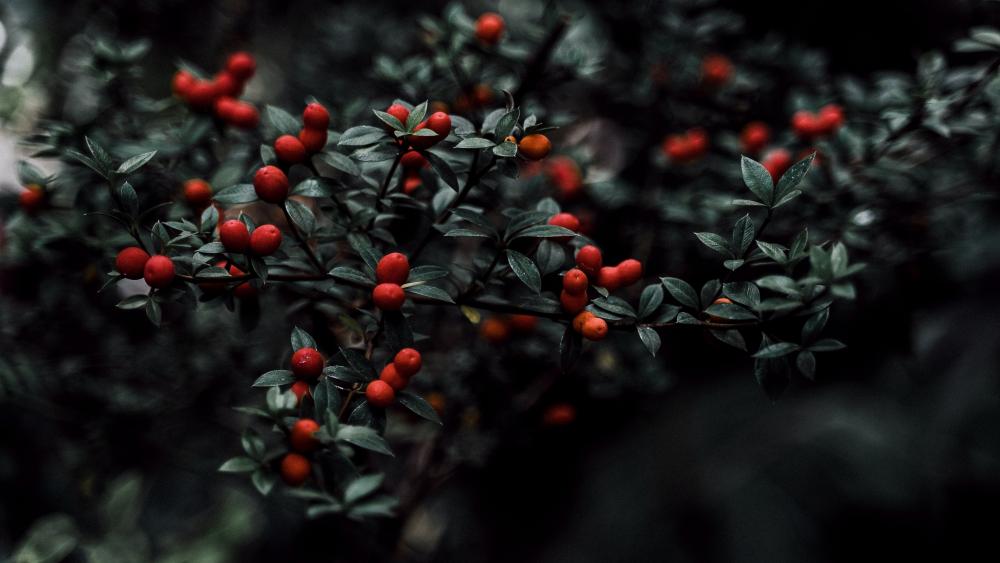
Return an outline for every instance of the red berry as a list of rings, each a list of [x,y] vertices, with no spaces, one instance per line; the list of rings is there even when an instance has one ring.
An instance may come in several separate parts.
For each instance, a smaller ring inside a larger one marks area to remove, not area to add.
[[[642,278],[643,270],[643,266],[640,261],[633,259],[626,259],[618,264],[617,269],[619,273],[620,281],[622,286],[628,286],[634,284]]]
[[[45,195],[44,189],[40,186],[36,184],[27,185],[25,190],[20,192],[19,197],[19,204],[26,213],[32,214],[38,211],[43,206]]]
[[[256,63],[254,58],[249,52],[236,52],[229,56],[226,65],[226,71],[239,81],[244,82],[251,78],[255,72],[256,68]]]
[[[767,154],[761,164],[768,170],[774,182],[777,182],[781,177],[792,165],[792,157],[789,151],[783,148],[779,148],[771,151]]]
[[[398,372],[404,377],[408,378],[419,372],[422,366],[422,357],[419,351],[412,348],[402,348],[394,357],[393,362]]]
[[[504,319],[496,317],[489,317],[480,323],[480,333],[482,337],[490,343],[497,344],[504,342],[508,338],[510,330],[509,323]]]
[[[282,203],[287,197],[289,189],[289,182],[287,177],[283,171],[277,167],[272,165],[267,165],[258,169],[253,178],[253,183],[256,193],[261,200],[271,203]]]
[[[579,268],[589,275],[593,275],[598,272],[602,265],[602,255],[600,249],[593,245],[587,245],[580,248],[576,256],[576,262]]]
[[[291,391],[296,395],[297,401],[301,403],[303,397],[310,393],[310,388],[308,383],[304,381],[300,380],[293,383],[291,387]]]
[[[233,120],[238,103],[233,97],[221,97],[216,99],[213,107],[215,115],[221,120],[228,123]]]
[[[575,408],[571,405],[566,403],[558,403],[547,408],[543,416],[543,424],[547,426],[563,426],[571,423],[575,420],[576,414]]]
[[[583,177],[581,172],[575,161],[568,157],[564,156],[556,156],[547,160],[545,164],[545,173],[549,180],[559,191],[559,195],[564,199],[572,199],[579,195],[583,187]]]
[[[522,333],[528,333],[534,330],[538,323],[538,317],[527,314],[512,314],[509,319],[509,324],[512,329]]]
[[[563,212],[555,215],[549,219],[548,224],[563,227],[575,232],[579,231],[580,227],[580,221],[574,214]]]
[[[589,300],[586,292],[582,292],[578,294],[572,294],[563,289],[560,295],[560,301],[564,310],[569,313],[577,313],[583,310],[586,306]]]
[[[596,285],[604,288],[610,291],[614,291],[620,287],[622,283],[620,271],[616,267],[604,266],[598,271]]]
[[[702,64],[702,79],[705,84],[712,87],[717,87],[723,85],[729,81],[733,72],[733,66],[729,59],[722,55],[715,54],[706,56]]]
[[[254,106],[246,102],[234,101],[229,118],[227,122],[232,126],[243,129],[252,129],[258,127],[260,119],[258,109]]]
[[[563,277],[563,289],[568,293],[574,295],[585,293],[589,285],[587,276],[581,269],[574,268],[567,271]]]
[[[404,179],[403,190],[405,194],[411,194],[423,185],[422,179],[419,173],[415,170],[408,170]]]
[[[211,108],[217,96],[215,86],[210,82],[202,80],[197,80],[188,88],[186,99],[187,103],[193,108],[199,110],[206,110]]]
[[[291,366],[293,374],[300,379],[316,379],[322,374],[325,361],[323,356],[317,349],[310,347],[306,347],[298,349],[294,352],[291,358]]]
[[[756,121],[750,123],[745,126],[741,134],[741,141],[743,152],[750,154],[755,154],[762,150],[769,142],[771,133],[769,127],[763,122]]]
[[[478,40],[487,45],[493,45],[499,42],[505,28],[505,21],[499,14],[492,12],[483,13],[476,21],[475,26],[475,35]]]
[[[328,137],[327,129],[301,129],[298,135],[298,138],[309,153],[317,153],[323,151],[327,143]]]
[[[311,462],[305,457],[296,453],[288,453],[282,460],[280,467],[280,473],[285,483],[291,486],[299,486],[307,480],[311,472]]]
[[[844,123],[844,113],[842,108],[836,104],[829,104],[820,109],[818,117],[819,125],[824,134],[831,134],[836,132]]]
[[[392,387],[384,381],[380,380],[376,380],[369,383],[365,390],[365,396],[370,405],[379,408],[384,408],[389,406],[395,401],[395,393]]]
[[[252,253],[258,256],[269,256],[278,250],[282,241],[282,233],[276,226],[269,224],[258,226],[250,235],[250,248]]]
[[[226,72],[220,72],[214,76],[211,84],[215,91],[216,97],[228,96],[229,97],[238,97],[242,92],[242,83],[240,82],[230,74]]]
[[[582,325],[582,335],[589,340],[594,341],[598,341],[603,339],[607,336],[608,329],[607,322],[603,319],[595,316],[587,320]]]
[[[169,257],[162,255],[156,255],[149,258],[144,267],[144,279],[149,286],[155,288],[164,288],[170,285],[175,275],[175,269],[173,261]]]
[[[400,373],[394,363],[389,363],[384,367],[379,376],[379,380],[386,383],[395,391],[403,390],[408,385],[408,379]]]
[[[329,112],[323,105],[314,102],[307,105],[302,114],[305,129],[310,129],[326,131],[329,126]]]
[[[584,310],[577,314],[574,318],[572,322],[572,326],[574,330],[579,333],[582,333],[584,324],[591,319],[595,317],[594,313]]]
[[[305,147],[298,137],[286,134],[279,137],[275,140],[274,145],[275,154],[280,161],[291,164],[303,162],[307,156]]]
[[[386,113],[393,116],[398,120],[405,126],[406,121],[409,116],[410,111],[407,107],[403,105],[398,103],[394,103],[387,108]]]
[[[405,294],[400,285],[393,283],[379,283],[373,290],[372,295],[375,306],[384,311],[397,311],[401,309],[405,300]]]
[[[450,134],[451,128],[451,120],[449,115],[443,112],[436,112],[419,125],[414,129],[419,130],[426,128],[436,133],[436,136],[421,136],[411,135],[406,138],[413,148],[425,149],[439,142],[444,139]]]
[[[416,151],[411,150],[404,154],[399,163],[406,169],[419,169],[425,167],[428,163],[426,159],[423,155]]]
[[[688,147],[692,154],[693,159],[701,156],[707,151],[709,142],[708,136],[704,129],[698,128],[692,128],[687,133],[687,137]]]
[[[246,225],[242,221],[235,219],[230,219],[220,225],[219,230],[220,240],[226,249],[231,252],[242,253],[246,252],[250,245],[251,236]]]
[[[211,187],[205,180],[199,179],[190,179],[184,182],[183,189],[184,196],[189,205],[196,209],[203,209],[209,205],[212,199],[212,191]]]
[[[149,254],[139,247],[133,246],[122,249],[118,254],[115,263],[116,270],[122,274],[125,278],[135,280],[143,278],[145,266],[150,257]]]
[[[808,140],[820,135],[823,133],[823,125],[815,114],[805,110],[801,110],[794,113],[792,117],[792,127],[796,135],[803,139]]]
[[[194,84],[196,80],[194,76],[189,72],[183,69],[179,69],[174,75],[172,79],[171,86],[172,92],[177,96],[181,98],[186,98],[190,89]]]
[[[410,272],[410,265],[406,256],[398,252],[393,252],[382,257],[379,261],[376,268],[376,278],[379,283],[390,283],[400,285],[405,284]]]
[[[320,446],[320,442],[313,434],[319,430],[319,426],[314,420],[308,419],[300,419],[294,423],[290,431],[289,441],[293,449],[299,452],[306,453],[315,450]]]

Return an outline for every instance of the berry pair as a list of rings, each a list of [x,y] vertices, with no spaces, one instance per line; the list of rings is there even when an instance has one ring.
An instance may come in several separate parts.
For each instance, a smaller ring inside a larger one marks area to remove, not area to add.
[[[395,393],[405,388],[411,379],[422,367],[422,358],[420,352],[412,348],[403,348],[395,356],[392,361],[385,366],[381,372],[378,380],[370,382],[366,387],[365,392],[366,398],[371,405],[380,408],[386,408],[395,401]]]
[[[707,134],[702,128],[693,128],[684,133],[671,135],[664,140],[662,147],[663,152],[669,157],[672,162],[681,163],[688,163],[696,160],[702,157],[707,151],[709,143]]]
[[[423,150],[429,148],[444,139],[450,134],[452,126],[451,118],[447,113],[438,111],[433,113],[415,127],[414,131],[427,129],[436,133],[430,136],[416,135],[407,135],[406,142],[414,149]],[[393,103],[385,112],[396,118],[400,123],[405,124],[410,114],[410,109],[401,103]]]
[[[521,333],[530,333],[537,327],[538,321],[538,317],[526,314],[514,314],[505,316],[491,316],[483,320],[480,324],[480,335],[487,341],[494,344],[498,344],[507,340],[512,330]]]
[[[634,284],[642,278],[643,267],[641,262],[632,258],[621,261],[617,266],[603,266],[602,254],[599,248],[593,245],[586,245],[577,252],[576,259],[577,265],[596,285],[611,291]]]
[[[406,283],[410,272],[410,267],[407,257],[401,253],[395,252],[383,256],[378,263],[376,269],[376,279],[378,283],[372,293],[372,298],[376,307],[384,311],[397,311],[401,309],[405,301],[405,293],[401,286]]]
[[[594,341],[602,340],[606,337],[608,330],[608,326],[605,320],[588,311],[580,311],[574,318],[572,322],[573,329],[589,340]]]
[[[172,81],[173,92],[187,103],[193,110],[206,112],[213,111],[217,118],[236,127],[248,129],[255,128],[259,123],[259,112],[253,105],[236,99],[242,92],[246,83],[256,70],[256,62],[251,54],[244,52],[236,52],[229,57],[224,70],[216,74],[212,80],[203,80],[196,77],[188,71],[183,69],[176,71]]]
[[[151,256],[141,248],[133,246],[121,250],[116,257],[115,265],[117,270],[127,279],[144,279],[149,286],[155,288],[164,288],[170,285],[175,275],[175,267],[173,262],[169,257],[162,255]]]
[[[588,276],[580,269],[574,268],[567,271],[563,277],[563,288],[559,298],[564,310],[570,313],[577,313],[583,310],[586,306],[589,300],[587,293],[589,285]]]
[[[258,256],[269,256],[278,250],[282,241],[282,233],[276,226],[269,224],[258,226],[250,233],[246,225],[241,220],[232,219],[224,222],[219,228],[220,240],[228,251],[239,253],[251,253]]]
[[[429,164],[425,157],[419,152],[414,150],[410,150],[401,157],[400,164],[403,168],[404,179],[403,184],[403,191],[407,194],[411,194],[419,188],[423,183],[420,174],[420,170],[428,166]]]
[[[842,108],[835,104],[828,104],[820,109],[817,114],[806,110],[800,110],[794,113],[791,121],[792,129],[799,138],[805,140],[809,140],[833,134],[844,124],[844,113]]]
[[[307,105],[302,114],[303,126],[297,136],[286,134],[277,138],[274,143],[275,154],[279,161],[288,165],[302,163],[311,155],[322,151],[326,146],[329,123],[329,112],[324,106],[313,101]]]

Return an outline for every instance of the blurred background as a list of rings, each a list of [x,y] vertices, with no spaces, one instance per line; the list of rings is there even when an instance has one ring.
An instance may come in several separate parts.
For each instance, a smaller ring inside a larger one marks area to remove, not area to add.
[[[858,298],[832,315],[829,333],[849,345],[843,352],[825,355],[814,382],[796,381],[775,401],[759,389],[745,357],[695,333],[665,335],[663,351],[649,368],[621,361],[597,377],[561,383],[558,391],[577,406],[577,421],[555,429],[526,422],[460,432],[448,446],[462,452],[452,472],[400,518],[374,524],[333,519],[305,520],[299,501],[279,495],[259,496],[246,480],[215,472],[222,460],[236,454],[243,421],[231,408],[261,400],[248,383],[283,357],[291,321],[306,325],[314,318],[276,298],[262,301],[257,327],[247,330],[235,316],[209,310],[177,318],[160,330],[98,293],[110,261],[83,238],[56,237],[34,254],[0,241],[0,554],[18,561],[481,561],[648,561],[707,562],[996,560],[992,534],[1000,523],[1000,309],[995,288],[1000,272],[1000,235],[995,228],[997,175],[980,202],[978,221],[969,228],[898,234],[896,259],[875,264],[858,285]],[[7,0],[0,7],[0,191],[20,191],[16,162],[30,153],[17,143],[51,118],[88,124],[100,109],[87,54],[95,37],[149,41],[150,48],[132,79],[152,98],[169,98],[169,82],[179,60],[214,69],[229,51],[248,49],[260,62],[246,98],[295,109],[310,94],[335,106],[335,130],[360,121],[350,119],[397,96],[424,99],[374,71],[379,53],[403,59],[421,43],[421,16],[441,17],[446,2],[195,1],[181,0],[75,1]],[[883,72],[914,73],[920,53],[947,49],[973,25],[1000,25],[1000,3],[951,0],[727,1],[559,3],[575,20],[564,55],[599,62],[579,86],[535,93],[534,103],[613,125],[601,130],[603,145],[619,152],[602,172],[636,185],[675,189],[676,175],[664,182],[643,140],[658,139],[683,120],[668,115],[654,131],[640,111],[659,103],[643,90],[643,67],[670,38],[650,22],[649,13],[681,18],[720,8],[740,23],[737,32],[713,37],[712,49],[738,57],[746,44],[777,42],[802,81],[848,75],[864,80]],[[510,345],[503,360],[483,368],[484,343],[473,340],[427,355],[427,364],[442,383],[487,369],[513,372],[551,353],[551,326],[535,340]],[[667,249],[650,272],[671,271],[699,280],[718,273],[692,248],[695,219],[659,225]],[[599,238],[623,253],[651,223],[635,222],[635,202],[602,211]],[[514,30],[550,2],[461,2],[468,14],[498,9]],[[754,99],[757,118],[785,124],[789,103],[782,94]],[[17,204],[3,200],[0,225],[12,221]],[[35,161],[45,172],[59,173],[57,160]],[[32,241],[52,234],[41,228],[31,232]],[[772,81],[772,92],[798,87]]]

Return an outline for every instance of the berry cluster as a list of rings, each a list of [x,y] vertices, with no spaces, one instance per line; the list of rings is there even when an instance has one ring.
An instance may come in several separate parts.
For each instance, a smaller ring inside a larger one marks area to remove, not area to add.
[[[288,134],[279,136],[273,143],[275,154],[279,161],[287,165],[303,163],[312,154],[320,152],[326,147],[329,123],[329,112],[324,106],[313,101],[307,105],[302,114],[303,126],[297,136]]]
[[[415,127],[414,131],[428,130],[433,131],[436,135],[407,135],[405,142],[411,147],[418,150],[424,150],[429,148],[447,137],[451,133],[452,124],[450,116],[441,110],[433,113]],[[410,114],[410,109],[401,103],[395,103],[386,108],[386,113],[397,119],[402,124],[406,123]],[[401,138],[398,143],[403,144],[404,142]]]
[[[425,157],[419,152],[414,150],[410,150],[401,157],[400,163],[403,168],[403,189],[405,194],[411,194],[424,184],[420,175],[420,170],[428,166],[429,164]]]
[[[373,302],[378,309],[385,311],[397,311],[402,308],[406,297],[402,287],[409,277],[410,267],[407,257],[401,253],[395,252],[383,256],[379,261],[376,268],[376,279],[378,283],[373,290],[372,295]]]
[[[143,279],[152,288],[164,288],[170,285],[175,275],[175,267],[173,262],[169,257],[162,255],[151,256],[144,250],[135,246],[122,249],[117,255],[115,263],[117,271],[125,278],[134,280]]]
[[[273,255],[280,247],[282,240],[282,233],[274,224],[268,224],[257,226],[251,233],[245,223],[237,219],[232,219],[224,222],[219,228],[219,236],[222,243],[228,251],[245,254],[249,253],[261,257]]]
[[[213,112],[218,119],[235,127],[246,129],[256,128],[259,123],[259,113],[255,106],[237,99],[242,93],[246,83],[256,71],[256,62],[253,56],[245,52],[238,52],[231,55],[226,62],[225,69],[216,74],[211,80],[200,79],[187,70],[181,69],[176,72],[172,81],[172,91],[192,109],[201,112]]]
[[[422,368],[422,358],[420,352],[412,348],[403,348],[395,356],[381,371],[379,379],[371,382],[366,386],[365,393],[366,398],[372,406],[383,408],[390,406],[395,401],[395,393],[402,390],[408,385],[410,380]]]
[[[792,129],[799,138],[808,141],[816,138],[834,134],[844,124],[844,113],[842,108],[835,104],[828,104],[820,109],[818,113],[814,113],[807,110],[800,110],[794,113],[791,120]]]
[[[684,133],[671,135],[664,140],[662,147],[663,152],[669,157],[672,162],[681,163],[688,163],[699,159],[707,152],[709,144],[708,136],[704,129],[698,128],[693,128]]]

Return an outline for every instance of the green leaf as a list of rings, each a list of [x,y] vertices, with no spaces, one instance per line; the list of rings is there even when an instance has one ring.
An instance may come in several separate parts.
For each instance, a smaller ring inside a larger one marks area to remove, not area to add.
[[[785,356],[799,350],[799,345],[789,342],[778,342],[763,347],[751,357],[762,359],[771,359]]]
[[[307,206],[296,200],[290,199],[285,200],[285,208],[294,224],[298,226],[305,236],[309,234],[315,229],[315,217],[312,212]]]
[[[572,326],[568,325],[564,332],[560,342],[560,362],[561,368],[564,373],[569,372],[573,367],[579,358],[582,351],[582,336],[574,330]]]
[[[290,338],[290,343],[293,351],[303,348],[317,348],[317,345],[313,337],[306,331],[297,326],[294,326]]]
[[[349,483],[344,491],[344,502],[348,504],[352,503],[372,493],[380,487],[384,479],[384,474],[372,474],[358,477]]]
[[[634,309],[625,300],[612,296],[602,297],[597,298],[592,301],[593,305],[598,308],[611,313],[620,317],[635,318],[637,315]],[[595,314],[600,312],[595,311]]]
[[[146,303],[145,310],[147,317],[154,326],[160,326],[162,319],[162,311],[160,305],[154,298],[150,298]]]
[[[748,213],[740,218],[734,225],[731,244],[735,254],[738,256],[745,256],[746,251],[753,242],[755,234],[755,226]]]
[[[455,304],[453,298],[444,290],[438,287],[425,284],[406,288],[405,292],[410,295],[416,295],[445,303]]]
[[[332,269],[329,274],[335,278],[349,281],[368,286],[374,286],[375,281],[363,273],[353,268],[344,266],[340,266]]]
[[[117,193],[118,200],[121,206],[122,211],[134,217],[138,212],[138,197],[136,192],[132,185],[126,181],[121,184],[118,188]]]
[[[503,158],[512,158],[516,156],[518,151],[518,146],[514,143],[506,140],[500,144],[493,147],[492,151],[494,155]]]
[[[413,108],[408,115],[408,117],[405,126],[408,131],[413,131],[415,127],[417,127],[424,118],[427,112],[428,105],[428,101],[426,100]]]
[[[757,240],[756,243],[759,249],[767,256],[779,264],[784,264],[787,260],[786,254],[787,250],[781,245],[769,243]]]
[[[801,182],[811,165],[816,155],[815,151],[805,158],[801,160],[788,169],[780,179],[775,190],[776,207],[781,204],[790,200],[785,199]]]
[[[527,228],[519,232],[510,240],[515,240],[523,238],[545,238],[566,237],[571,238],[577,236],[577,233],[566,228],[554,225],[536,225]]]
[[[797,356],[796,361],[796,365],[801,373],[807,378],[811,380],[814,379],[816,364],[815,357],[813,353],[807,350],[803,350]]]
[[[234,473],[244,473],[256,470],[259,466],[258,462],[247,457],[240,456],[232,458],[223,463],[218,469],[219,472]]]
[[[102,165],[92,158],[72,149],[67,149],[66,154],[91,169],[107,180],[107,171]]]
[[[381,141],[388,136],[384,129],[372,126],[364,125],[350,128],[342,133],[338,141],[338,146],[357,147],[372,145]]]
[[[251,481],[260,494],[265,496],[268,495],[273,488],[277,481],[277,475],[260,469],[251,474]]]
[[[252,184],[238,184],[223,189],[213,195],[213,201],[223,204],[235,204],[248,203],[258,200],[257,195]]]
[[[382,121],[396,131],[401,131],[405,132],[407,129],[404,124],[392,115],[382,111],[373,109],[374,114]]]
[[[541,292],[541,276],[535,264],[530,258],[519,252],[508,249],[506,255],[511,268],[517,277],[530,289],[537,294]]]
[[[255,387],[270,387],[288,384],[294,382],[295,378],[292,372],[288,370],[273,370],[260,375],[252,386]]]
[[[478,137],[469,137],[464,139],[454,146],[455,149],[478,149],[491,148],[495,146],[494,142],[484,138]]]
[[[101,146],[89,137],[85,136],[84,140],[87,147],[96,162],[100,165],[107,176],[106,172],[111,170],[112,162],[110,154]]]
[[[334,379],[350,386],[359,383],[363,383],[369,380],[356,370],[348,366],[340,365],[327,366],[323,372],[325,377]]]
[[[662,303],[664,299],[664,290],[662,284],[653,284],[644,288],[640,296],[638,311],[638,317],[643,319],[654,313]]]
[[[715,338],[728,345],[743,351],[747,351],[746,343],[741,333],[735,329],[729,329],[725,330],[710,330],[711,333]]]
[[[448,277],[450,273],[448,269],[433,265],[421,265],[411,269],[408,282],[431,281]]]
[[[418,416],[441,426],[442,422],[437,413],[430,404],[417,394],[404,390],[396,393],[396,400],[403,406]]]
[[[637,331],[640,339],[652,356],[655,357],[661,346],[661,339],[658,333],[653,328],[646,326],[638,326]]]
[[[320,198],[325,197],[329,197],[334,193],[329,183],[316,178],[307,178],[295,186],[289,195],[294,195]]]
[[[125,310],[132,310],[145,307],[146,303],[150,298],[146,295],[133,295],[124,299],[117,304],[116,305],[117,308]]]
[[[273,128],[281,135],[291,135],[296,136],[301,128],[300,121],[286,111],[276,106],[266,105],[265,112],[268,121]]]
[[[770,206],[773,201],[774,193],[774,187],[772,177],[766,168],[758,162],[743,155],[741,161],[741,168],[744,182],[747,186],[761,202]]]
[[[337,152],[331,150],[323,152],[316,156],[319,160],[337,170],[353,176],[361,176],[361,168],[347,155]]]
[[[337,432],[336,439],[371,451],[395,457],[390,447],[383,437],[378,434],[374,429],[366,426],[360,426],[344,424],[339,427]]]
[[[353,152],[349,157],[360,162],[380,162],[395,159],[399,154],[399,147],[394,145],[380,144],[361,148]]]
[[[504,139],[512,133],[520,117],[520,112],[519,108],[514,108],[502,115],[497,122],[494,131],[495,138],[498,140]]]
[[[157,151],[154,150],[131,157],[125,161],[118,167],[117,172],[123,174],[128,174],[137,170],[146,164],[156,155]]]
[[[677,278],[669,277],[661,277],[661,281],[671,295],[679,303],[690,308],[699,309],[699,299],[693,288],[685,281]]]
[[[808,344],[816,340],[821,333],[827,322],[829,317],[829,308],[824,308],[811,316],[804,324],[801,333],[801,339],[804,344]]]
[[[824,352],[840,350],[846,347],[846,345],[835,339],[826,338],[817,341],[808,347],[809,350],[816,352]]]
[[[490,239],[495,237],[489,234],[474,230],[465,228],[456,228],[450,230],[444,234],[445,237],[460,238],[485,238]]]
[[[694,232],[695,236],[707,247],[721,254],[730,258],[734,256],[727,240],[723,237],[717,234],[709,232]]]
[[[459,190],[458,178],[452,169],[445,160],[436,154],[429,151],[424,151],[423,154],[439,177],[450,187],[455,191]]]
[[[755,320],[757,317],[753,312],[739,305],[732,303],[717,303],[709,306],[705,311],[711,316],[729,320]]]
[[[793,279],[786,276],[778,275],[773,275],[760,278],[755,283],[760,287],[772,291],[785,294],[790,296],[799,294],[799,289],[797,284]]]

